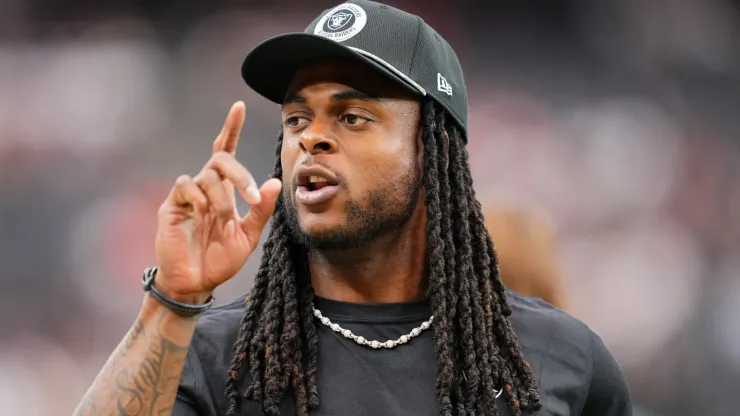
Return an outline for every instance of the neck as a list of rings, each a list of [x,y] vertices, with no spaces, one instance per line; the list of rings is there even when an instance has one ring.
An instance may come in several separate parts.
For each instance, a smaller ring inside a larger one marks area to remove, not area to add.
[[[424,299],[426,295],[427,284],[426,273],[426,223],[425,216],[414,215],[411,220],[398,231],[380,236],[361,247],[349,250],[333,251],[312,250],[308,256],[311,275],[311,283],[317,296],[340,301],[358,303],[387,303],[406,302]]]

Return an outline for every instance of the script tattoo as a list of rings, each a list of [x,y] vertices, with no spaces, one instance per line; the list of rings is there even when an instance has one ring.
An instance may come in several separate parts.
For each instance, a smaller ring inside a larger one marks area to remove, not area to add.
[[[189,346],[187,342],[175,342],[163,335],[159,329],[170,312],[165,311],[148,323],[137,321],[105,365],[78,407],[73,416],[148,416],[155,415],[162,416],[171,414],[175,400],[177,389]],[[184,330],[193,332],[194,323]]]

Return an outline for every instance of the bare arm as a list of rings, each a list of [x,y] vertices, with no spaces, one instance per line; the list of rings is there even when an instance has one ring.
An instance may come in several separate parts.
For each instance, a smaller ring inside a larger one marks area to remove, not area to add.
[[[258,244],[264,227],[273,213],[282,184],[280,180],[270,179],[258,189],[251,174],[234,157],[245,115],[244,102],[237,102],[232,107],[214,144],[212,157],[194,178],[184,175],[179,177],[159,211],[155,247],[158,269],[155,285],[166,297],[191,305],[202,305],[219,285],[236,275]],[[197,318],[183,318],[172,312],[147,294],[135,323],[110,357],[74,412],[72,416],[166,416],[172,413],[189,346],[195,330]],[[251,206],[250,212],[242,218],[235,204],[235,188]]]
[[[170,415],[174,404],[189,345],[195,329],[197,318],[183,318],[173,313],[148,295],[134,324],[108,360],[74,412],[73,416],[102,416],[115,415],[119,416]]]

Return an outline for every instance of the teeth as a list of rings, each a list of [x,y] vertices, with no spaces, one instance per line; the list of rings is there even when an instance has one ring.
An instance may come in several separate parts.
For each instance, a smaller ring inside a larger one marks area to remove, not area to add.
[[[309,179],[309,183],[328,182],[328,180],[322,177],[318,176],[310,176]]]

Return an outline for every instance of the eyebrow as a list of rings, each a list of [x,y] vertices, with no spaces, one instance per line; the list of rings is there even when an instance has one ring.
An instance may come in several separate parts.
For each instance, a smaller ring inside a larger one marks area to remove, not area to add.
[[[371,101],[376,102],[380,102],[380,99],[359,91],[353,90],[346,90],[348,91],[343,91],[332,94],[331,99],[335,101],[358,100]],[[306,97],[295,94],[287,97],[282,104],[283,106],[297,103],[301,104],[305,104],[307,101]]]
[[[282,106],[285,106],[290,104],[299,103],[306,103],[307,101],[308,100],[304,97],[299,95],[291,95],[286,98],[283,102]]]
[[[355,99],[358,100],[370,101],[379,102],[380,100],[379,98],[371,96],[365,93],[359,91],[353,90],[348,90],[333,94],[331,98],[338,101]]]

